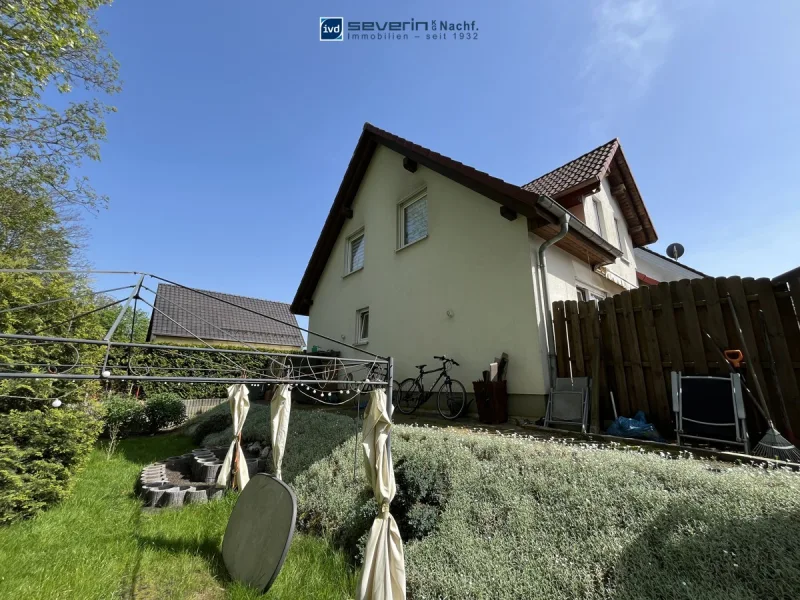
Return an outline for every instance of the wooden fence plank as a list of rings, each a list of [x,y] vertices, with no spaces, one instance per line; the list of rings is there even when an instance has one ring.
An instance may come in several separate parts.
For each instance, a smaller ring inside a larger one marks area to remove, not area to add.
[[[611,362],[614,372],[614,386],[609,386],[614,393],[619,414],[630,414],[630,408],[625,371],[616,311],[613,298],[605,298],[602,303],[605,314],[602,322],[604,326],[603,333],[603,338],[610,349]]]
[[[600,413],[600,359],[602,354],[597,305],[595,302],[588,302],[586,314],[588,327],[586,328],[591,336],[591,350],[590,373],[592,380],[591,384],[590,425],[590,431],[593,433],[600,433],[601,414]]]
[[[716,282],[719,295],[723,300],[724,314],[730,311],[730,306],[726,299],[729,295],[742,331],[741,335],[736,329],[731,315],[725,320],[728,328],[729,345],[734,349],[743,350],[742,336],[750,354],[752,362],[747,367],[745,375],[746,384],[755,395],[755,388],[752,381],[752,372],[754,371],[763,388],[766,381],[760,353],[760,347],[756,340],[754,325],[752,321],[745,288],[742,279],[737,276],[725,278],[717,278]],[[748,427],[752,430],[765,428],[766,424],[759,412],[752,406],[752,402],[758,400],[750,399],[745,405],[748,422]]]
[[[569,337],[570,357],[573,377],[581,377],[586,375],[585,370],[583,352],[583,345],[577,303],[576,301],[567,301],[565,304],[566,317],[569,325]]]
[[[594,302],[586,301],[588,302],[578,302],[578,310],[581,329],[581,336],[583,343],[584,371],[587,376],[591,376],[593,355],[595,352],[591,309],[594,307]]]
[[[662,357],[671,363],[669,367],[671,371],[683,372],[684,368],[681,345],[676,324],[672,296],[669,283],[663,282],[650,288],[652,304],[660,304],[660,310],[656,312],[656,323],[659,340],[659,346],[662,352]]]
[[[706,302],[707,322],[707,331],[718,347],[724,348],[728,348],[728,338],[725,327],[720,300],[716,285],[715,280],[711,278],[701,278],[693,281],[693,286],[695,282],[699,282],[699,287],[703,290]],[[720,365],[723,369],[727,371],[724,365]]]
[[[701,375],[708,375],[708,370],[703,339],[690,280],[681,280],[674,283],[674,288],[681,306],[685,328],[685,334],[688,347],[685,347],[684,362],[693,361],[693,373]]]
[[[645,347],[650,366],[651,386],[654,394],[650,402],[651,416],[659,431],[664,432],[671,429],[671,415],[669,395],[666,388],[661,354],[658,343],[651,299],[651,290],[646,286],[637,290],[641,296],[641,325],[644,331]]]
[[[562,301],[553,302],[554,336],[556,345],[558,377],[570,377],[569,351],[567,329],[564,302]]]
[[[623,342],[623,353],[628,353],[625,357],[630,363],[630,369],[632,388],[628,390],[631,394],[631,411],[643,410],[648,413],[647,395],[641,359],[631,296],[631,292],[625,291],[618,295],[623,311],[620,319]],[[630,414],[626,416],[634,416]]]
[[[779,298],[776,293],[776,302],[780,315],[784,333],[794,370],[795,381],[800,385],[800,324],[790,295],[781,295]],[[800,423],[796,423],[796,419],[788,418],[791,428],[787,432],[796,440],[800,429],[795,429],[796,426],[800,428]],[[773,417],[779,422],[786,421],[782,406],[780,412]],[[786,290],[787,283],[781,283],[777,288],[773,285],[774,289]],[[786,413],[790,412],[789,407],[784,397],[784,404],[786,404]],[[796,284],[800,289],[800,281]]]
[[[639,408],[644,411],[648,418],[652,421],[655,403],[655,393],[652,386],[651,365],[650,358],[647,352],[647,345],[645,331],[642,320],[642,288],[630,291],[630,295],[633,312],[633,318],[644,380],[646,403],[640,402]]]
[[[800,422],[800,391],[796,380],[788,346],[786,340],[772,285],[769,279],[761,278],[750,284],[758,295],[760,307],[764,314],[771,347],[775,362],[778,379],[790,419],[791,428],[794,432],[794,424]],[[782,412],[776,397],[769,405],[771,416],[776,422],[780,422]],[[763,358],[769,359],[768,355],[764,354]]]

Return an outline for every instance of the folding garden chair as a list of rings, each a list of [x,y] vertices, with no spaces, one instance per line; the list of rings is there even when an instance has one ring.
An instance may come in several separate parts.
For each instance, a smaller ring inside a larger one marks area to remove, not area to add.
[[[586,433],[588,424],[591,378],[585,377],[577,377],[573,378],[557,378],[554,387],[550,392],[544,423],[547,428],[554,424],[563,425],[580,426],[582,433]]]
[[[676,432],[678,444],[682,445],[684,439],[717,442],[743,447],[745,453],[749,453],[750,448],[746,425],[746,419],[742,393],[741,376],[737,373],[733,373],[728,376],[686,376],[679,372],[671,372],[673,410],[676,416]]]

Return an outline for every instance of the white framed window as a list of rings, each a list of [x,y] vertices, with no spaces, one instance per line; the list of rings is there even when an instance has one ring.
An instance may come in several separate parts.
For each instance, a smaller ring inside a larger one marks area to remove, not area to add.
[[[606,294],[600,290],[586,285],[581,282],[576,282],[576,292],[578,301],[593,301],[598,302],[606,298]]]
[[[592,203],[594,210],[595,225],[594,229],[603,239],[607,239],[605,228],[604,217],[602,205],[599,199],[592,197]]]
[[[629,264],[629,261],[627,257],[628,253],[626,239],[623,235],[621,226],[618,218],[614,218],[618,247],[623,253],[621,259],[625,264]]]
[[[364,344],[368,343],[369,335],[369,308],[367,307],[358,310],[356,313],[356,333],[355,338],[356,344]]]
[[[398,249],[404,248],[416,242],[426,238],[428,234],[428,215],[427,190],[422,190],[401,202],[398,206]]]
[[[361,270],[364,266],[365,240],[364,230],[362,229],[347,238],[345,262],[345,275]]]

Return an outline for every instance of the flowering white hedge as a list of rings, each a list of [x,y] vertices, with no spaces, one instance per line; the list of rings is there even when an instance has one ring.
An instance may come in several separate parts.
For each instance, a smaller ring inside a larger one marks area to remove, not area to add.
[[[621,447],[603,448],[590,444],[569,444],[509,436],[474,434],[430,428],[395,426],[392,447],[400,489],[393,507],[405,536],[409,593],[414,598],[709,598],[800,598],[800,474],[688,458],[673,459]],[[298,410],[294,411],[285,460],[299,454],[292,476],[298,499],[300,527],[331,537],[357,556],[375,509],[363,478],[360,457],[353,481],[354,442],[350,417]]]

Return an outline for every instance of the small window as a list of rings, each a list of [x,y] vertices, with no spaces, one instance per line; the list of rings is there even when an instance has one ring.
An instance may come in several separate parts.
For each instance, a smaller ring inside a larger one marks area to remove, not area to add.
[[[595,216],[596,225],[595,230],[601,237],[605,239],[607,238],[605,230],[604,217],[601,203],[598,198],[593,198],[593,204]]]
[[[356,344],[365,344],[368,342],[369,332],[369,308],[364,308],[357,311],[356,318]]]
[[[621,259],[624,263],[628,264],[627,251],[627,245],[626,240],[623,236],[622,231],[623,231],[620,225],[619,219],[615,218],[614,220],[615,224],[618,246],[618,247],[623,253]]]
[[[347,275],[363,268],[364,264],[364,252],[365,238],[363,230],[348,238],[346,250],[346,266],[345,271]]]
[[[604,293],[598,290],[591,290],[585,287],[576,286],[577,297],[578,301],[582,302],[591,301],[598,302],[602,300],[606,297]]]
[[[399,227],[398,236],[399,241],[398,248],[403,248],[427,237],[428,232],[427,196],[425,190],[399,205],[398,223]]]

